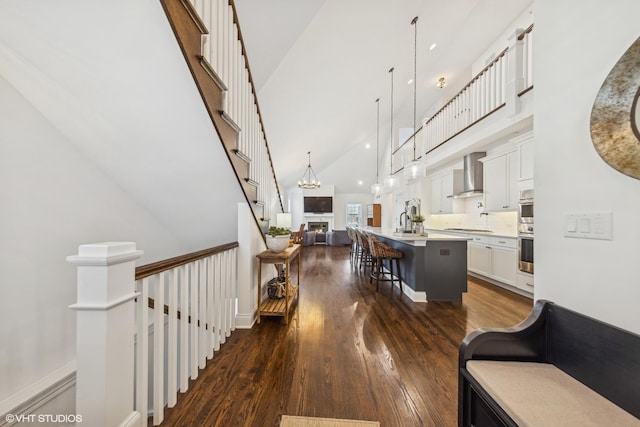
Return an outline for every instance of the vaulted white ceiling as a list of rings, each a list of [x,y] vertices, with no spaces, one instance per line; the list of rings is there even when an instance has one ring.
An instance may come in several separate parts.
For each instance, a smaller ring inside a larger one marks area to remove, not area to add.
[[[413,128],[413,86],[407,83],[413,77],[414,57],[414,28],[410,21],[417,15],[417,124],[428,114],[432,113],[464,86],[472,78],[472,65],[485,55],[492,44],[532,4],[532,0],[449,0],[445,2],[430,0],[235,0],[237,10],[277,175],[282,187],[293,187],[302,174],[307,162],[307,150],[312,152],[312,166],[323,183],[335,184],[337,193],[368,192],[376,174],[376,99],[380,98],[379,177],[389,174],[390,165],[383,161],[383,151],[390,149],[391,83],[389,69],[394,66],[394,128]],[[444,89],[437,88],[435,84],[442,75],[449,83]],[[428,48],[434,43],[438,44],[432,51]]]

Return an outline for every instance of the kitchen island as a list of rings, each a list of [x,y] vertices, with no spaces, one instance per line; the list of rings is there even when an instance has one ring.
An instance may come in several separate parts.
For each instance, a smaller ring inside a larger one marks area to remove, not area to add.
[[[406,285],[405,292],[413,301],[461,301],[463,292],[467,292],[467,245],[468,237],[429,233],[425,236],[414,234],[399,234],[377,228],[369,227],[365,231],[372,234],[381,241],[403,253],[403,257],[400,261],[401,273],[403,281]]]

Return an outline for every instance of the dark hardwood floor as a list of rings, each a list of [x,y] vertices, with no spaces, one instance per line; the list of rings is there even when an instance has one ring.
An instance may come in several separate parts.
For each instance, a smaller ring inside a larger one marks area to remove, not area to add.
[[[304,248],[303,253],[299,301],[288,325],[280,318],[266,318],[250,330],[236,330],[190,386],[190,390],[180,397],[175,409],[165,410],[167,426],[278,426],[282,414],[379,421],[383,427],[431,426],[444,427],[457,426],[458,346],[467,333],[479,327],[514,326],[527,316],[532,306],[532,300],[470,278],[469,288],[461,303],[414,303],[387,284],[381,284],[379,294],[369,282],[368,275],[350,266],[348,247],[313,246]]]

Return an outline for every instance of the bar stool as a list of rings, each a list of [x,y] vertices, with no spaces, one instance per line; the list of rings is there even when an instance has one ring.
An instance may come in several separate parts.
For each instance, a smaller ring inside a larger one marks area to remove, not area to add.
[[[358,253],[359,261],[358,267],[359,269],[363,267],[363,265],[366,270],[367,265],[373,269],[374,263],[374,259],[370,251],[367,234],[365,231],[359,229],[355,229],[355,231],[358,243],[359,249]]]
[[[359,247],[356,234],[355,233],[355,229],[351,227],[347,227],[346,229],[347,233],[348,236],[351,241],[350,250],[350,260],[352,264],[358,262],[358,257]]]
[[[373,258],[375,258],[375,273],[373,269],[370,274],[370,281],[375,278],[376,282],[376,291],[378,291],[380,281],[390,281],[392,289],[393,291],[393,282],[397,280],[399,283],[401,294],[403,294],[403,286],[401,276],[400,265],[399,261],[403,256],[402,252],[380,241],[370,234],[368,236],[369,249]],[[384,277],[384,273],[382,273],[382,268],[383,260],[389,261],[389,279],[380,278],[381,272]],[[394,267],[393,269],[394,259],[397,270],[397,275],[394,275]]]

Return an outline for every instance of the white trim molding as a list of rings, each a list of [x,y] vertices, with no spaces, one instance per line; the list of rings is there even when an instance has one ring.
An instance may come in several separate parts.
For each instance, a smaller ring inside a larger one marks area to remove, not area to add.
[[[18,415],[30,415],[35,413],[38,409],[55,400],[64,394],[72,391],[76,383],[76,361],[74,360],[21,390],[17,393],[1,402],[0,403],[0,427],[11,426],[17,424],[17,421],[11,423],[7,421],[7,414]],[[70,407],[62,411],[68,414],[75,414],[75,407]]]

